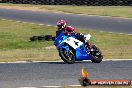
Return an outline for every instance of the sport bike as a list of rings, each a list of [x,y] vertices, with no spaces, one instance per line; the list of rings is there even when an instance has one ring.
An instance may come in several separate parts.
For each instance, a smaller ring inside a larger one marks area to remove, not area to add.
[[[100,63],[102,61],[103,57],[102,53],[101,52],[98,47],[97,47],[94,45],[93,44],[91,49],[88,49],[84,43],[77,39],[76,35],[74,34],[68,35],[63,32],[65,31],[59,31],[59,35],[58,33],[55,39],[54,44],[56,47],[59,53],[59,55],[64,62],[70,64],[76,63],[74,62],[77,61],[90,60],[95,63]],[[90,39],[91,35],[89,33],[87,36],[87,39]]]

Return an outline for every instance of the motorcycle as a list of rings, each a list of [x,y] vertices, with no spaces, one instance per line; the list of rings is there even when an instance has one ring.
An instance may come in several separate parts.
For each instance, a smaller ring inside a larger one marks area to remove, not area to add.
[[[94,45],[92,45],[92,49],[90,49],[90,50],[86,48],[85,44],[76,38],[75,34],[72,34],[68,35],[63,32],[65,31],[59,31],[59,35],[58,33],[55,39],[54,44],[56,47],[59,53],[59,55],[64,62],[70,64],[76,63],[74,62],[77,61],[90,60],[95,63],[100,63],[102,61],[103,57],[102,53],[101,52],[98,47],[97,47]],[[87,36],[87,39],[90,39],[91,35],[89,33]]]

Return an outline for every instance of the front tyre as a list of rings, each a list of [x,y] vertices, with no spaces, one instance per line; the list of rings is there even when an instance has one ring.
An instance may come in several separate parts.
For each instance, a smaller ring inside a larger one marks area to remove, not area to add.
[[[66,63],[71,64],[75,63],[75,56],[72,50],[69,50],[67,53],[65,49],[59,49],[59,54],[62,60]]]
[[[95,63],[100,63],[102,61],[103,57],[103,56],[100,50],[99,51],[99,47],[98,49],[94,44],[93,47],[94,51],[92,53],[92,57],[91,61]]]

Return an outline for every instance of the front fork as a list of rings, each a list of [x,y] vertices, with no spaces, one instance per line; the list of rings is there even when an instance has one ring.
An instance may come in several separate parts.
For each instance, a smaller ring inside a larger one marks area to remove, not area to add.
[[[61,48],[61,50],[65,49],[66,51],[66,55],[67,55],[69,51],[69,47],[67,46],[62,46],[56,49],[60,50]]]

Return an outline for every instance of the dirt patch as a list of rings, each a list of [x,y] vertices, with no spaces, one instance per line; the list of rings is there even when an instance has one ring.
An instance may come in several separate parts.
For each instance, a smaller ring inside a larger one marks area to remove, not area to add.
[[[45,47],[45,49],[56,49],[56,47],[54,46],[48,46],[50,47]]]

